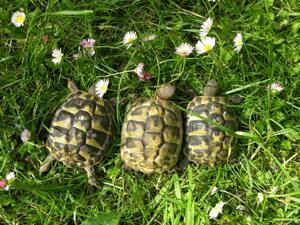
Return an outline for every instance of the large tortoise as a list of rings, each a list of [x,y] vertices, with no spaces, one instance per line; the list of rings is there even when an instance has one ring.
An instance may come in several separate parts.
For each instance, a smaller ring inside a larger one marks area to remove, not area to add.
[[[41,166],[40,172],[44,172],[48,170],[51,162],[55,160],[61,161],[67,166],[77,166],[84,169],[87,173],[88,181],[91,185],[97,186],[97,182],[96,180],[93,166],[100,163],[108,149],[112,134],[113,120],[112,116],[113,110],[108,100],[98,97],[95,91],[95,84],[86,92],[80,91],[72,81],[68,81],[68,86],[71,92],[62,105],[57,109],[50,128],[46,146],[49,152],[49,154]]]
[[[188,104],[187,108],[190,112],[187,114],[186,129],[186,138],[187,148],[185,148],[185,154],[189,160],[197,164],[205,164],[211,166],[227,161],[235,154],[235,145],[236,141],[232,133],[237,129],[237,124],[235,116],[231,110],[227,106],[227,102],[225,98],[220,96],[215,96],[218,88],[218,83],[214,80],[210,80],[204,88],[203,96],[197,96]]]
[[[121,140],[121,156],[125,163],[125,167],[148,174],[154,173],[158,173],[169,170],[176,165],[181,150],[183,134],[183,124],[181,112],[178,108],[175,107],[174,103],[167,100],[172,97],[175,92],[175,87],[170,85],[165,85],[158,90],[156,98],[139,98],[132,104],[126,116],[122,127]]]

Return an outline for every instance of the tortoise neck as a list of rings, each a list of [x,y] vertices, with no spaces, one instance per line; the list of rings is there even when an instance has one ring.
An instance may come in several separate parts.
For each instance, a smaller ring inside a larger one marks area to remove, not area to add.
[[[204,96],[215,96],[217,92],[217,88],[215,87],[205,87],[203,93]]]
[[[218,84],[216,80],[210,80],[206,85],[204,88],[203,95],[206,96],[215,96],[217,92],[218,88]]]

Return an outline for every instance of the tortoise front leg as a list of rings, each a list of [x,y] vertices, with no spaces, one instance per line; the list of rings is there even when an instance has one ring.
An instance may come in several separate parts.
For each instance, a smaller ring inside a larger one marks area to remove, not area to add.
[[[48,155],[42,164],[39,170],[42,174],[42,172],[47,172],[49,169],[49,167],[52,161],[53,163],[53,161],[57,159],[53,156],[55,155],[49,154]]]

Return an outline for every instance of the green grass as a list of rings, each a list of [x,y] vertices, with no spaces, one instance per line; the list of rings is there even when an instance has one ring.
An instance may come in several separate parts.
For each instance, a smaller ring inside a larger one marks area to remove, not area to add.
[[[282,0],[236,1],[222,0],[215,2],[186,0],[182,1],[107,1],[55,1],[13,1],[3,0],[0,6],[0,149],[0,177],[15,170],[17,178],[8,191],[0,191],[0,224],[188,224],[299,224],[300,197],[299,164],[300,71],[300,8],[297,0]],[[240,135],[236,163],[214,168],[208,168],[191,164],[186,171],[152,175],[148,176],[123,169],[119,153],[120,130],[126,109],[135,94],[152,97],[159,85],[170,82],[178,87],[174,101],[184,109],[191,99],[185,91],[188,85],[200,94],[205,83],[212,78],[220,82],[222,96],[239,95],[244,101],[233,107],[238,117]],[[124,103],[116,105],[116,132],[114,141],[106,158],[95,170],[102,188],[98,190],[88,185],[84,171],[75,168],[69,169],[57,161],[52,165],[49,173],[40,175],[38,171],[41,162],[45,159],[47,152],[43,145],[46,139],[51,120],[56,109],[67,95],[66,78],[74,80],[83,91],[100,79],[109,78],[110,84],[106,99],[120,97]],[[209,35],[217,39],[215,48],[207,54],[197,56],[195,52],[186,59],[174,54],[175,47],[184,42],[195,44],[199,38],[199,30],[202,23],[209,16],[215,21]],[[95,54],[92,58],[86,55],[75,61],[71,55],[77,52],[80,40],[89,37],[96,39]],[[142,83],[132,71],[142,61],[147,69],[154,78]],[[22,8],[26,14],[26,25],[17,29],[10,21],[12,13]],[[139,38],[128,50],[122,43],[124,33],[132,30],[138,32]],[[226,202],[222,214],[215,220],[209,220],[208,212],[220,201]],[[233,39],[238,31],[243,34],[245,44],[238,55],[233,50]],[[61,48],[64,54],[62,64],[54,65],[51,61],[51,53],[54,48]],[[285,90],[273,95],[266,87],[274,81],[281,82]],[[25,127],[31,131],[32,137],[28,143],[21,143],[20,134]],[[157,39],[143,43],[142,38],[156,33]],[[257,194],[262,193],[264,197],[263,203],[258,203]],[[215,185],[219,190],[211,197],[210,192]],[[43,35],[48,35],[49,43],[43,44]],[[243,212],[235,208],[240,205],[245,206]],[[273,187],[277,187],[277,192],[270,193]]]

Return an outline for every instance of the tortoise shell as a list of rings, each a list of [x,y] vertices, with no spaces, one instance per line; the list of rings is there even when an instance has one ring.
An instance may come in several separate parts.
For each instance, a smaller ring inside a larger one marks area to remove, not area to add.
[[[218,124],[233,131],[237,129],[237,124],[234,113],[226,106],[227,104],[224,97],[204,96],[196,96],[188,105],[188,110],[192,112],[187,114],[186,129],[186,136],[187,148],[185,149],[185,153],[190,161],[199,164],[205,164],[212,166],[226,161],[234,154],[235,138],[219,127],[208,121],[213,121]]]
[[[112,110],[109,101],[103,99],[86,92],[78,91],[77,92],[70,94],[62,105],[58,108],[52,121],[47,142],[50,154],[53,154],[58,161],[62,161],[65,165],[69,166],[90,167],[98,163],[100,163],[107,150],[111,138],[112,128]]]
[[[181,111],[175,107],[174,103],[170,101],[161,99],[149,99],[141,98],[136,100],[130,108],[123,123],[121,137],[121,157],[125,162],[125,166],[144,173],[149,174],[156,172],[161,172],[169,170],[176,165],[180,152],[182,143],[183,131],[182,118]]]

